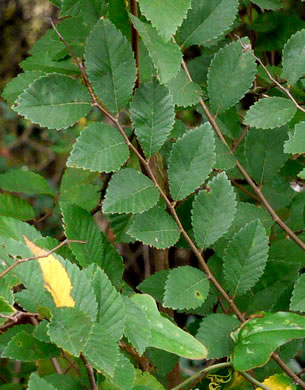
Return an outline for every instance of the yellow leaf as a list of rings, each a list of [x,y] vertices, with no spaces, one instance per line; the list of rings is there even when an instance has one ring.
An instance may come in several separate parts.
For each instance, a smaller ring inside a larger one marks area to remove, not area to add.
[[[43,275],[45,288],[50,292],[57,307],[75,307],[75,302],[71,295],[72,285],[71,281],[68,274],[66,270],[59,260],[57,259],[51,254],[47,256],[47,251],[37,246],[32,242],[24,235],[24,239],[27,246],[35,256],[46,256],[36,260],[39,262]]]
[[[296,390],[296,387],[291,378],[287,377],[286,375],[280,374],[276,374],[264,380],[263,384],[267,386],[273,390]],[[256,390],[262,390],[261,388],[257,388]]]

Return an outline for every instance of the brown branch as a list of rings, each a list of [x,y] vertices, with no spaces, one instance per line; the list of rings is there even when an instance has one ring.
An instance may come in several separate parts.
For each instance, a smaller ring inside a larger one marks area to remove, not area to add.
[[[83,354],[80,354],[80,358],[83,362],[87,372],[90,384],[91,390],[98,390],[98,387],[95,380],[94,373],[92,366],[89,363]]]
[[[305,251],[305,245],[303,241],[283,222],[273,209],[262,193],[260,189],[254,182],[246,171],[236,158],[236,166],[241,173],[244,177],[250,186],[255,192],[260,200],[263,204],[271,216],[275,223],[276,223],[286,232],[288,236],[292,239]],[[231,150],[220,129],[216,122],[215,118],[210,112],[207,106],[201,98],[199,102],[204,112],[215,132],[221,141]],[[305,383],[281,360],[279,356],[274,353],[273,352],[272,357],[290,377],[294,379],[305,390]],[[192,82],[192,78],[190,74],[184,61],[183,60],[182,66],[186,73],[190,81]],[[238,308],[237,309],[241,316],[237,316],[239,320],[243,323],[244,322],[244,318]],[[230,305],[228,300],[223,296]],[[232,155],[234,156],[233,152],[231,151]],[[234,301],[231,299],[232,303]]]
[[[59,375],[63,375],[63,372],[61,367],[57,359],[54,357],[55,358],[51,358],[51,361],[56,371]]]
[[[65,239],[64,241],[59,244],[51,250],[47,252],[43,255],[30,257],[17,260],[16,262],[12,264],[3,271],[0,274],[0,279],[13,269],[19,265],[26,262],[33,260],[37,260],[38,259],[47,257],[53,253],[60,248],[68,243],[80,243],[84,244],[86,243],[85,241],[75,240],[71,240]]]

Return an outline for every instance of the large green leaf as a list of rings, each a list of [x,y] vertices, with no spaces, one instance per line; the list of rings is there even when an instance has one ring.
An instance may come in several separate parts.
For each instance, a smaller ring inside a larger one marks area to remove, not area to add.
[[[190,359],[204,359],[207,355],[207,351],[204,345],[199,342],[192,336],[175,325],[169,320],[161,315],[158,310],[155,301],[151,296],[144,294],[136,294],[131,297],[137,305],[143,310],[148,321],[152,336],[149,342],[149,346],[164,350]]]
[[[135,169],[129,168],[125,168],[114,174],[107,188],[106,196],[103,205],[103,211],[106,213],[140,213],[153,207],[157,202],[159,198],[159,193],[151,180]]]
[[[263,131],[259,129],[251,129],[247,134],[245,146],[245,154],[248,164],[249,172],[256,181],[259,186],[273,177],[285,163],[289,156],[283,152],[283,146],[284,142],[287,138],[287,130],[285,127],[278,129],[270,129],[267,131]]]
[[[72,150],[67,162],[67,166],[85,169],[92,171],[103,172],[109,172],[118,170],[126,161],[129,156],[129,150],[123,137],[116,129],[102,122],[96,122],[98,123],[93,123],[83,130],[73,146]]]
[[[128,338],[129,342],[133,345],[139,354],[142,355],[147,347],[148,346],[151,335],[150,325],[144,314],[143,310],[131,299],[129,297],[123,296],[123,300],[125,309],[126,317],[126,324],[124,332],[124,335]]]
[[[30,220],[35,218],[35,212],[32,206],[25,200],[13,195],[9,194],[0,194],[0,215],[4,216],[13,217],[17,219],[26,220]]]
[[[211,62],[208,74],[208,92],[212,110],[218,114],[222,113],[235,104],[248,92],[254,80],[256,72],[256,62],[252,55],[247,51],[245,52],[238,41],[234,41],[218,51]],[[249,44],[249,40],[247,39],[243,40],[243,44]]]
[[[257,5],[263,10],[267,9],[268,10],[278,10],[283,7],[283,2],[282,4],[281,0],[252,0],[250,1]]]
[[[6,86],[3,91],[2,96],[7,101],[12,104],[25,89],[29,87],[30,84],[40,77],[44,75],[45,75],[45,73],[40,71],[26,71],[28,72],[21,73],[16,77],[11,80]]]
[[[304,295],[305,289],[305,274],[302,274],[296,282],[294,288],[291,299],[290,306],[290,310],[296,311],[305,312],[305,293]]]
[[[120,294],[112,285],[106,274],[102,270],[98,268],[93,276],[91,284],[92,284],[97,300],[98,306],[97,322],[101,323],[104,327],[115,340],[119,340],[124,332],[125,320],[125,314],[124,305]]]
[[[63,216],[63,220],[65,224],[65,232],[67,237],[72,240],[78,240],[85,241],[87,244],[75,243],[71,243],[71,249],[81,265],[86,266],[94,263],[99,265],[106,273],[115,286],[119,287],[123,271],[123,265],[121,256],[108,241],[105,235],[100,230],[96,224],[94,218],[85,210],[75,205],[67,203],[62,203],[61,206]]]
[[[53,72],[65,74],[70,75],[80,75],[80,71],[76,64],[72,62],[70,58],[65,59],[58,61],[53,60],[49,57],[47,52],[28,57],[27,59],[23,61],[19,64],[21,68],[25,71],[39,71],[49,73]]]
[[[89,211],[96,207],[100,199],[100,183],[97,181],[99,176],[98,172],[91,172],[87,170],[72,168],[66,168],[64,173],[62,177],[60,188],[60,202],[69,202],[74,204]],[[94,184],[97,182],[99,184]]]
[[[305,337],[305,317],[296,314],[285,312],[280,312],[276,313],[264,313],[264,317],[252,319],[247,322],[238,330],[231,334],[235,342],[235,347],[233,357],[233,365],[236,370],[241,371],[247,371],[257,367],[263,366],[269,359],[272,353],[280,346],[293,339]]]
[[[120,353],[118,362],[115,368],[114,376],[113,381],[121,390],[132,390],[134,389],[133,385],[135,380],[135,369],[133,365],[129,359],[122,353]]]
[[[112,376],[114,375],[116,365],[119,359],[119,351],[118,346],[115,340],[112,336],[102,324],[97,323],[93,325],[93,326],[88,340],[83,349],[84,354],[88,360],[97,370],[101,371],[106,374]]]
[[[170,191],[174,200],[181,200],[191,193],[203,183],[207,178],[215,163],[215,144],[214,135],[210,124],[206,123],[198,128],[187,132],[173,145],[169,161],[168,171]]]
[[[160,78],[160,83],[167,83],[171,78],[175,77],[180,69],[180,65],[182,61],[182,54],[179,49],[178,45],[172,42],[165,42],[160,36],[154,28],[148,24],[141,22],[139,19],[132,15],[129,16],[134,26],[137,30],[143,41],[149,53],[152,60],[154,66]]]
[[[80,0],[80,7],[85,23],[92,29],[96,23],[99,18],[103,15],[106,10],[106,7],[105,0]]]
[[[137,89],[130,107],[130,115],[136,130],[135,131],[140,144],[147,158],[159,151],[167,138],[173,127],[174,123],[175,114],[172,96],[170,95],[168,90],[165,86],[161,85],[154,79],[152,83],[141,84],[139,88]]]
[[[59,32],[70,46],[73,51],[77,56],[82,57],[84,52],[84,45],[88,37],[90,30],[83,23],[83,17],[74,17],[65,19],[56,26]],[[29,52],[32,55],[43,55],[45,52],[51,60],[59,60],[70,54],[69,51],[65,45],[59,38],[56,32],[52,29],[50,29],[36,42]]]
[[[87,115],[91,109],[91,99],[86,87],[82,85],[76,80],[66,76],[58,74],[51,74],[42,77],[33,82],[17,99],[16,104],[13,108],[17,113],[37,124],[53,129],[59,129],[66,128],[72,125],[83,117]]]
[[[178,241],[180,234],[177,224],[169,214],[163,209],[157,206],[141,214],[136,215],[128,231],[131,236],[147,245],[155,247],[159,249],[164,249],[173,246]]]
[[[60,355],[60,350],[53,344],[47,343],[39,340],[30,334],[24,331],[21,331],[15,335],[2,351],[1,358],[8,358],[28,362],[35,360],[51,358]]]
[[[200,326],[197,333],[196,338],[204,344],[208,349],[208,359],[221,358],[230,355],[233,351],[234,343],[229,334],[238,327],[240,323],[235,317],[231,317],[227,315],[223,314],[210,314],[201,321]]]
[[[202,248],[205,248],[212,244],[226,233],[233,221],[236,210],[236,205],[235,194],[231,185],[225,173],[221,173],[209,182],[206,184],[206,190],[199,192],[194,201],[192,213],[192,223],[197,244]]]
[[[285,98],[279,97],[268,97],[270,98],[259,99],[255,104],[251,106],[246,115],[244,119],[244,123],[249,126],[264,129],[274,128],[279,127],[284,125],[292,119],[295,114],[297,110],[294,104],[291,100]]]
[[[289,140],[286,141],[284,145],[284,152],[286,153],[290,153],[295,154],[300,153],[300,154],[305,152],[305,122],[301,122],[297,124],[296,123],[293,134],[289,133]]]
[[[163,303],[164,296],[165,290],[165,285],[169,274],[169,270],[160,270],[151,275],[147,278],[142,281],[137,287],[137,289],[152,296],[157,302],[162,303]]]
[[[57,345],[74,356],[79,356],[80,353],[84,348],[89,338],[92,325],[90,317],[80,310],[69,307],[62,307],[56,309],[49,325],[48,333],[52,341]]]
[[[268,255],[268,239],[262,223],[258,220],[256,220],[248,224],[237,233],[234,235],[225,252],[224,263],[224,276],[231,295],[234,297],[243,294],[255,285],[263,273],[266,263]]]
[[[165,292],[163,302],[163,306],[175,309],[190,309],[200,307],[206,299],[209,291],[209,282],[205,274],[201,271],[193,267],[187,266],[181,266],[170,271],[165,286]]]
[[[0,188],[7,191],[16,192],[20,192],[32,195],[33,194],[39,194],[54,195],[54,191],[50,187],[48,183],[44,177],[38,174],[33,172],[20,169],[12,169],[0,175]]]
[[[30,379],[28,383],[28,390],[41,390],[42,388],[45,390],[58,390],[54,386],[49,383],[43,378],[39,377],[36,373],[32,373],[34,374],[31,374]]]
[[[305,72],[305,65],[303,60],[305,53],[305,42],[304,44],[305,36],[305,29],[299,31],[295,34],[290,37],[285,46],[283,50],[283,58],[282,62],[283,68],[283,77],[286,77],[290,85],[291,84],[295,84]]]
[[[86,68],[90,82],[91,82],[94,90],[103,103],[113,112],[119,112],[121,108],[127,104],[132,94],[133,87],[136,79],[136,69],[134,57],[129,43],[123,35],[112,23],[104,19],[98,21],[88,40],[85,56],[86,60]]]
[[[169,90],[173,97],[173,101],[175,105],[184,107],[193,105],[198,103],[200,99],[202,93],[201,89],[199,85],[189,80],[188,76],[183,69],[180,69],[176,76],[171,79],[167,84]]]
[[[183,20],[186,16],[187,12],[191,5],[191,0],[176,0],[174,7],[171,0],[159,0],[155,1],[147,0],[139,0],[140,9],[142,14],[147,18],[158,31],[167,42],[176,31],[178,26],[180,26]]]
[[[192,0],[192,8],[188,13],[187,18],[184,22],[178,34],[178,40],[181,45],[185,47],[188,47],[192,45],[200,45],[209,46],[214,43],[216,39],[220,38],[232,25],[238,11],[238,0],[217,0],[213,1],[207,0]]]

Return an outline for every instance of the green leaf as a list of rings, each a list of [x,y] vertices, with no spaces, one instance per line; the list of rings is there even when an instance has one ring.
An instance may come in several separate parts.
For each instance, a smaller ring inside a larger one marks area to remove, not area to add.
[[[221,358],[232,354],[234,345],[233,341],[230,336],[230,333],[238,327],[240,323],[236,318],[223,314],[210,314],[201,321],[200,326],[197,333],[196,338],[203,343],[207,347],[208,351],[208,359]]]
[[[268,10],[278,10],[282,8],[283,6],[281,0],[251,0],[251,2],[257,5],[263,10],[267,9]]]
[[[211,107],[214,112],[219,114],[225,111],[237,103],[249,90],[254,80],[256,72],[256,65],[255,58],[247,51],[245,52],[238,41],[234,41],[220,49],[216,54],[211,62],[208,74],[208,90]],[[243,39],[243,43],[249,45],[249,39]]]
[[[198,128],[187,132],[173,145],[169,161],[168,171],[170,192],[174,200],[181,200],[194,191],[206,180],[215,163],[215,144],[214,135],[210,124],[206,123]]]
[[[102,324],[96,323],[92,327],[89,339],[84,348],[84,354],[93,367],[113,377],[115,370],[116,365],[119,360],[119,351],[118,346],[116,342],[112,336]]]
[[[144,313],[140,307],[135,303],[129,297],[123,296],[123,300],[125,309],[126,317],[126,323],[125,327],[124,334],[140,355],[142,355],[149,343],[151,336],[151,332],[148,320],[146,318]]]
[[[61,0],[62,5],[61,6],[61,10],[60,15],[61,17],[66,16],[71,16],[69,15],[75,16],[79,15],[80,11],[80,5],[79,0]]]
[[[257,318],[249,320],[238,330],[231,334],[235,342],[235,347],[233,357],[233,365],[236,370],[241,371],[246,371],[262,366],[267,363],[272,353],[280,346],[293,339],[305,337],[305,317],[296,314],[285,312],[279,312],[277,313],[265,313],[263,318]]]
[[[97,322],[101,323],[115,341],[120,340],[123,334],[125,325],[125,313],[124,306],[121,295],[116,290],[112,285],[106,274],[101,270],[101,269],[97,269],[92,279],[91,283],[93,287],[97,300],[98,305],[98,309]]]
[[[148,24],[142,22],[137,18],[130,14],[130,18],[134,26],[143,40],[146,47],[152,60],[154,66],[160,78],[160,83],[167,83],[171,79],[176,76],[180,68],[182,60],[182,54],[179,49],[178,45],[172,42],[165,42],[160,36],[154,28]]]
[[[23,236],[25,235],[31,240],[35,240],[41,238],[41,234],[32,226],[26,223],[11,217],[6,217],[0,216],[0,237],[5,239],[12,238],[12,239],[24,242]]]
[[[55,344],[71,354],[72,355],[78,357],[80,353],[84,348],[88,341],[92,325],[91,318],[86,314],[80,310],[69,307],[56,308],[56,309],[49,325],[48,333],[51,339]]]
[[[305,29],[299,31],[295,34],[291,36],[284,47],[283,52],[283,58],[282,62],[283,70],[283,77],[287,78],[289,84],[295,84],[301,77],[305,72],[305,67],[303,59],[305,52],[305,46],[304,42],[305,38]]]
[[[72,125],[83,117],[87,115],[91,109],[91,99],[86,87],[82,85],[76,80],[66,76],[58,74],[51,74],[42,77],[33,82],[19,97],[16,102],[14,109],[17,113],[32,121],[32,122],[51,129],[59,129],[66,128]]]
[[[285,98],[279,97],[269,97],[262,99],[258,100],[255,104],[251,106],[246,115],[244,119],[244,123],[249,126],[264,129],[274,128],[279,127],[284,125],[292,119],[295,114],[297,110],[294,104],[291,100]]]
[[[135,169],[129,168],[125,168],[114,174],[107,188],[106,196],[103,205],[103,211],[110,214],[117,213],[140,213],[153,207],[157,202],[159,198],[159,193],[151,180]]]
[[[305,274],[302,274],[296,282],[294,288],[291,299],[290,306],[290,310],[304,312],[305,310],[305,293],[304,295],[305,288],[304,290],[305,284]]]
[[[235,159],[231,151],[228,146],[222,143],[218,137],[216,137],[215,142],[216,160],[215,164],[215,168],[225,170],[233,168],[235,165]]]
[[[184,22],[178,34],[178,43],[184,47],[188,47],[192,45],[199,45],[210,46],[226,32],[227,32],[232,25],[238,11],[238,0],[216,0],[211,2],[210,0],[202,0],[199,2],[196,0],[192,0],[192,8],[188,13],[187,18]]]
[[[178,356],[168,352],[153,348],[150,348],[147,352],[149,359],[156,367],[160,376],[166,376],[175,366],[179,361],[179,357]]]
[[[180,69],[176,76],[171,79],[171,80],[167,82],[167,86],[169,90],[173,97],[173,102],[175,105],[184,107],[191,106],[198,103],[202,94],[201,89],[199,85],[189,80],[187,75],[183,69]]]
[[[151,374],[147,372],[144,372],[138,369],[137,371],[136,369],[136,378],[135,385],[133,389],[134,390],[165,390],[165,389],[155,377]]]
[[[0,188],[7,191],[16,192],[21,192],[27,194],[39,194],[54,195],[54,191],[50,187],[48,183],[45,178],[38,174],[31,171],[27,171],[20,169],[12,169],[0,175]]]
[[[285,155],[283,148],[284,142],[287,138],[287,128],[281,128],[279,129],[270,129],[266,132],[258,129],[251,129],[247,134],[245,146],[245,156],[248,163],[249,173],[256,181],[259,186],[273,177],[277,173],[287,160],[289,156]],[[267,144],[269,148],[265,148]]]
[[[300,154],[305,152],[305,122],[301,122],[297,124],[296,123],[293,134],[289,133],[289,140],[287,140],[284,144],[284,152],[287,153],[297,154],[300,153]]]
[[[8,358],[28,362],[35,360],[51,358],[60,355],[60,350],[53,344],[47,343],[40,341],[25,331],[21,331],[14,336],[4,349],[1,355],[2,358]]]
[[[83,130],[73,146],[72,150],[67,162],[68,167],[87,169],[91,171],[106,172],[116,171],[125,163],[129,156],[129,150],[123,137],[115,128],[106,124],[106,123],[99,122],[97,123],[93,123]]]
[[[30,379],[28,383],[28,390],[41,390],[42,388],[45,390],[57,390],[54,386],[49,383],[44,379],[40,377],[35,373],[32,373],[30,377]]]
[[[162,209],[157,206],[141,214],[136,215],[128,231],[128,233],[137,240],[142,241],[145,245],[153,246],[159,249],[164,249],[173,246],[178,241],[180,234],[177,224],[171,216],[163,209]]]
[[[188,10],[191,6],[191,0],[179,0],[175,1],[175,7],[170,0],[159,0],[155,1],[145,0],[139,0],[140,9],[142,14],[146,17],[147,20],[151,21],[153,27],[155,27],[163,38],[164,38],[167,42],[176,31],[178,26],[180,26],[183,20],[186,16]]]
[[[135,379],[135,369],[133,365],[127,357],[121,353],[120,352],[119,359],[119,360],[115,368],[114,377],[114,378],[113,382],[118,386],[120,390],[134,390],[133,386]]]
[[[199,192],[193,203],[192,218],[192,223],[197,244],[202,248],[206,248],[225,234],[233,222],[236,210],[236,203],[234,191],[225,173],[221,173],[206,184],[206,190]]]
[[[80,0],[80,8],[81,10],[86,24],[92,29],[100,17],[102,16],[106,9],[105,0]]]
[[[192,336],[175,325],[169,320],[161,315],[158,310],[154,299],[148,295],[144,294],[136,294],[131,297],[137,305],[142,309],[149,323],[152,335],[149,341],[149,346],[164,350],[189,359],[204,359],[207,355],[207,351],[204,345],[199,342]]]
[[[31,220],[35,218],[35,212],[32,206],[25,200],[13,195],[9,194],[0,194],[0,215],[11,217],[18,219],[25,220]]]
[[[100,19],[89,37],[85,53],[87,74],[94,90],[104,105],[108,107],[111,112],[118,112],[127,104],[131,96],[136,78],[136,69],[134,57],[129,43],[120,31],[110,22],[104,19]]]
[[[90,32],[88,28],[83,23],[83,17],[73,17],[64,20],[56,25],[59,32],[70,46],[72,50],[78,57],[82,57],[84,52],[84,46]],[[65,45],[59,38],[55,30],[50,29],[36,42],[29,52],[30,54],[39,56],[46,53],[51,60],[59,60],[64,58],[71,53],[69,51]]]
[[[159,271],[154,273],[154,274],[143,280],[143,282],[138,285],[137,289],[152,296],[154,299],[160,303],[163,303],[165,290],[165,285],[169,274],[169,270],[161,270]]]
[[[97,173],[93,173],[87,170],[72,168],[66,168],[61,181],[60,190],[60,202],[69,202],[89,211],[96,207],[100,199],[100,185],[94,183],[98,180],[99,174]]]
[[[165,291],[163,303],[164,307],[169,307],[173,309],[181,309],[179,310],[196,308],[202,305],[206,299],[209,291],[209,282],[205,274],[201,271],[193,267],[187,266],[183,266],[170,270],[168,276],[165,286]]]
[[[91,214],[78,206],[67,203],[62,203],[61,206],[65,228],[65,235],[71,240],[77,240],[86,241],[86,244],[76,243],[70,243],[71,249],[81,265],[85,266],[94,263],[99,265],[106,273],[114,285],[116,286],[120,285],[123,269],[122,259],[120,255],[108,241],[105,235],[100,230]]]
[[[225,252],[224,263],[224,276],[231,295],[234,297],[245,293],[256,284],[263,273],[266,263],[268,255],[268,238],[262,224],[258,219],[248,224],[237,233],[234,235]]]
[[[154,79],[152,83],[141,84],[139,88],[137,89],[130,107],[130,113],[138,140],[147,158],[159,151],[173,128],[175,115],[173,100],[168,90],[165,86],[161,85]]]
[[[10,81],[3,90],[2,97],[6,100],[11,104],[15,102],[15,101],[18,97],[25,89],[29,87],[30,84],[40,77],[44,75],[45,75],[45,73],[40,71],[26,71],[28,72],[21,73]]]
[[[29,57],[18,65],[25,71],[39,71],[49,73],[53,72],[66,74],[69,75],[80,75],[80,71],[78,67],[72,62],[70,58],[58,61],[52,61],[47,52],[39,54]]]

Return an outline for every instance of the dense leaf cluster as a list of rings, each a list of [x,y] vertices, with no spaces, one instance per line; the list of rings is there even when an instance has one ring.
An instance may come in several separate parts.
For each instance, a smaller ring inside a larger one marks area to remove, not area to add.
[[[305,10],[301,0],[129,0],[52,0],[59,13],[58,23],[36,42],[20,66],[24,71],[7,85],[2,94],[13,110],[26,119],[53,132],[71,131],[75,123],[85,123],[67,157],[65,170],[57,188],[38,173],[21,169],[10,169],[0,174],[0,351],[8,366],[17,360],[27,364],[26,385],[30,390],[47,389],[161,390],[167,388],[207,388],[208,384],[230,389],[272,388],[283,389],[305,388],[300,372],[304,363],[305,313],[305,246],[304,193],[300,184],[304,178],[305,128],[304,90],[305,58]],[[35,228],[36,215],[32,199],[52,198],[52,214],[61,216],[62,237],[47,236]],[[133,287],[126,282],[127,260],[122,249],[141,250],[146,263],[143,277]],[[216,370],[203,379],[183,363],[190,361],[202,363],[202,374]],[[46,361],[53,361],[54,371],[47,366]],[[177,260],[182,253],[187,253],[182,262]],[[13,373],[5,373],[8,384]],[[99,112],[98,121],[92,114]],[[181,384],[187,375],[191,379]]]

